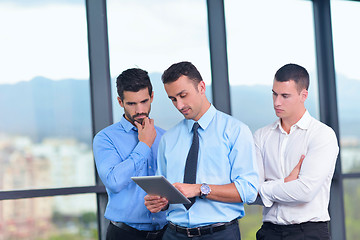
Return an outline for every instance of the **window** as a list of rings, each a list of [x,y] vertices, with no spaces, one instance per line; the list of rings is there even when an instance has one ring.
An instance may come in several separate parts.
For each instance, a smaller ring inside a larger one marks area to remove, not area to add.
[[[304,66],[310,74],[310,81],[309,96],[306,103],[307,108],[314,117],[318,118],[316,64],[312,9],[312,3],[307,1],[283,1],[279,0],[271,1],[234,1],[228,0],[225,4],[229,67],[229,77],[231,94],[232,114],[247,124],[252,131],[271,123],[276,119],[272,105],[272,84],[275,73],[280,67],[288,63],[295,63]]]
[[[77,195],[56,197],[36,198],[13,200],[5,200],[0,202],[0,239],[63,239],[97,239],[96,194],[86,194],[84,195]]]
[[[360,112],[359,105],[360,97],[358,93],[360,90],[360,71],[358,65],[360,61],[360,48],[359,44],[360,38],[360,33],[353,30],[354,23],[360,21],[359,10],[360,12],[360,5],[358,2],[346,1],[331,1],[334,50],[337,90],[339,120],[341,149],[342,169],[343,173],[360,172]]]
[[[171,64],[183,61],[190,61],[197,67],[207,85],[211,84],[210,58],[209,53],[207,25],[206,1],[164,1],[150,2],[145,0],[125,1],[120,1],[108,0],[107,4],[109,37],[110,60],[111,66],[113,103],[114,111],[114,122],[119,121],[123,112],[116,100],[117,95],[116,90],[116,77],[123,71],[129,68],[139,67],[145,70],[149,73],[153,85],[154,93],[154,99],[151,112],[151,117],[155,119],[155,124],[165,129],[169,129],[184,117],[172,106],[171,102],[168,98],[161,81],[161,75]],[[209,85],[206,93],[211,97],[211,90]]]
[[[360,21],[360,3],[353,1],[331,1],[331,7],[333,34],[334,53],[337,91],[337,99],[339,120],[342,170],[344,174],[345,180],[343,181],[344,191],[345,223],[347,239],[356,239],[360,237],[360,232],[357,226],[360,222],[360,217],[355,209],[358,204],[360,196],[360,187],[359,183],[360,175],[360,115],[359,103],[360,99],[359,93],[360,89],[360,71],[358,65],[360,61],[360,33],[354,30],[356,27],[356,23]],[[354,179],[347,179],[347,174],[353,174]]]
[[[27,4],[19,2],[9,3],[5,1],[1,5],[0,21],[4,23],[3,33],[0,42],[1,53],[0,60],[3,67],[0,76],[0,110],[2,114],[0,121],[0,151],[3,171],[1,175],[4,190],[94,185],[94,168],[91,149],[91,126],[87,46],[86,22],[84,5],[77,3]],[[69,17],[63,19],[64,14]]]
[[[84,1],[0,1],[0,20],[2,24],[2,33],[0,37],[0,63],[2,67],[0,74],[0,189],[4,191],[58,188],[94,185],[95,181],[93,157],[91,147],[92,140],[87,39],[86,15]],[[95,239],[97,228],[94,218],[96,210],[95,194],[78,196],[35,198],[0,201],[0,239],[36,239],[65,234],[74,234],[80,239]],[[87,222],[89,226],[80,227],[77,223]],[[92,220],[80,220],[86,217]]]

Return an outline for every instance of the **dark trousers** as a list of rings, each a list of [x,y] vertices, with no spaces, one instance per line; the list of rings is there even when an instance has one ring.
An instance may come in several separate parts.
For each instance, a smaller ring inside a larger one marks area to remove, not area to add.
[[[328,227],[328,222],[308,222],[299,224],[287,225],[278,225],[266,222],[265,222],[256,234],[256,239],[259,240],[330,240],[330,237]]]
[[[141,231],[134,229],[130,231],[127,229],[122,228],[115,226],[111,221],[108,227],[106,236],[106,240],[145,240],[147,239],[160,240],[162,239],[163,231],[161,234],[157,234],[156,236],[149,234],[148,236],[145,231]]]
[[[167,228],[164,234],[163,239],[164,240],[187,240],[191,239],[196,240],[241,240],[239,227],[238,223],[237,223],[226,227],[226,229],[216,232],[194,237],[188,237],[186,234],[175,231],[175,230],[168,227]]]

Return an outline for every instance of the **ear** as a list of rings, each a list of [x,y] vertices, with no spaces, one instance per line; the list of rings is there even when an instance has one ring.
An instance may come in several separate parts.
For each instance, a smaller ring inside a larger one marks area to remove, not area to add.
[[[305,102],[306,98],[307,100],[308,95],[308,91],[305,89],[303,89],[300,93],[301,101],[304,102]]]
[[[150,103],[152,103],[153,102],[154,92],[153,90],[150,97]]]
[[[123,102],[119,96],[118,95],[117,99],[121,107],[125,107],[124,106]]]
[[[204,81],[200,81],[198,85],[198,90],[201,94],[205,94],[206,88],[205,82]]]

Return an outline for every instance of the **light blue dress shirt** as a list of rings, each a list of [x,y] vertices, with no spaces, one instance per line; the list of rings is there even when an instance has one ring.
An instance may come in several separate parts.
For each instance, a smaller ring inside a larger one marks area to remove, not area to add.
[[[196,183],[200,184],[203,183],[220,185],[234,183],[243,201],[242,203],[229,203],[197,198],[193,206],[188,210],[181,204],[170,204],[167,214],[167,219],[175,224],[185,227],[196,227],[221,222],[228,222],[234,219],[242,218],[245,214],[243,203],[250,203],[254,201],[257,196],[258,180],[258,175],[256,163],[256,157],[252,134],[246,125],[234,118],[217,110],[211,105],[207,112],[200,118],[198,122],[200,126],[198,130],[199,136],[199,151]],[[193,135],[192,128],[194,121],[184,119],[174,127],[165,133],[162,138],[159,146],[157,175],[163,175],[172,183],[179,182],[183,183],[184,171],[187,155],[191,145]]]
[[[141,176],[154,175],[157,167],[156,161],[159,142],[161,137],[165,131],[161,128],[155,127],[157,134],[156,139],[150,149],[144,142],[139,142],[137,129],[128,121],[123,116],[120,121],[100,131],[95,137],[93,143],[93,149],[97,170],[100,177],[106,188],[108,196],[108,202],[105,213],[105,218],[118,222],[123,222],[139,230],[151,231],[161,229],[166,223],[165,212],[153,214],[144,206],[144,196],[147,194],[131,180],[131,176]]]

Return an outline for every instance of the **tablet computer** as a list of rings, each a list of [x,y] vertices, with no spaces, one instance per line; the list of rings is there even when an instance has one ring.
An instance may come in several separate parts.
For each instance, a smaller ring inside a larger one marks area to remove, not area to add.
[[[175,204],[182,203],[180,204],[190,203],[190,200],[187,198],[177,189],[163,176],[142,176],[138,177],[131,177],[132,180],[138,185],[147,193],[151,195],[158,195],[164,197],[168,200],[170,204]]]

